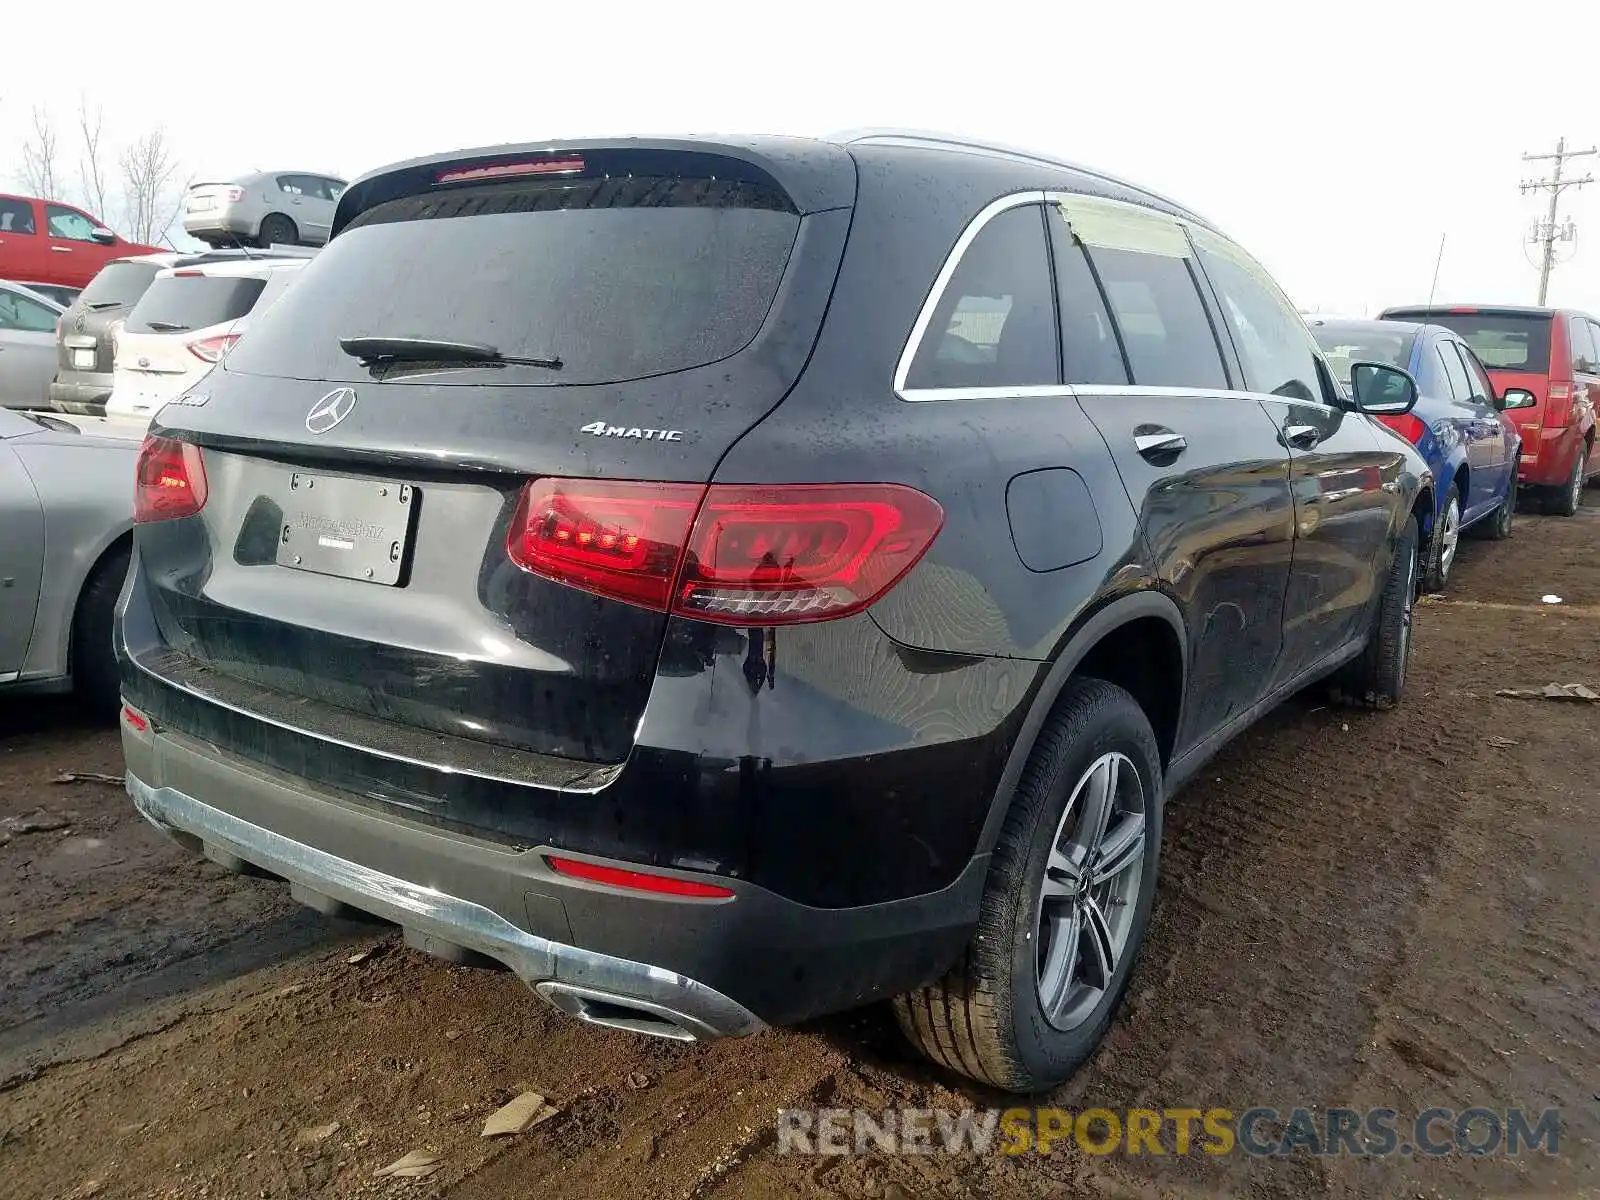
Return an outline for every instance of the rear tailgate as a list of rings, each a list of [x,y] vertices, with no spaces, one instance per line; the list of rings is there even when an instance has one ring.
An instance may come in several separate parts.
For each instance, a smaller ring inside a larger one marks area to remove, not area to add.
[[[129,632],[129,648],[148,671],[297,734],[238,735],[234,747],[275,764],[460,823],[515,832],[522,808],[485,798],[459,771],[503,781],[565,784],[626,759],[653,679],[667,617],[655,607],[601,596],[517,567],[507,552],[519,501],[533,478],[563,477],[594,506],[572,515],[572,535],[623,554],[612,520],[672,520],[671,505],[625,512],[593,481],[648,480],[703,485],[730,444],[778,403],[797,377],[819,329],[847,232],[854,169],[841,150],[834,170],[849,172],[844,204],[821,210],[798,202],[759,162],[657,151],[571,153],[557,178],[544,171],[474,178],[475,162],[441,162],[426,178],[382,176],[356,184],[357,202],[340,206],[341,229],[283,300],[261,314],[194,402],[165,408],[156,431],[203,446],[206,500],[197,516],[139,526],[138,550],[150,624],[144,646]],[[488,345],[524,362],[362,361],[339,346],[349,337],[409,337]],[[342,767],[328,742],[367,755]],[[359,196],[388,195],[363,210]]]

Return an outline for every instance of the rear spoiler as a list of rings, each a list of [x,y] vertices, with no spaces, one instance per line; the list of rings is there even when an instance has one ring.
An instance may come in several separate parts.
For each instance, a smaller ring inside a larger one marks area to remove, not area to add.
[[[551,143],[484,147],[411,160],[367,173],[348,185],[338,202],[330,236],[336,236],[356,217],[377,205],[452,184],[439,178],[479,172],[484,178],[517,165],[547,165],[550,173],[573,179],[625,174],[695,177],[745,178],[776,188],[800,214],[850,207],[854,202],[856,182],[854,158],[838,144],[803,138],[754,137],[745,139],[584,139]]]

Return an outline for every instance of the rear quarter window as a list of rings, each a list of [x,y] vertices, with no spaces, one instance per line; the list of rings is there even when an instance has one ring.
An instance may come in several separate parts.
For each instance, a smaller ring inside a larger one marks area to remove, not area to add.
[[[359,383],[373,376],[338,346],[345,337],[411,337],[487,344],[507,356],[560,359],[559,370],[514,366],[433,371],[413,378],[431,385],[481,385],[490,371],[499,385],[560,385],[620,382],[704,366],[742,350],[761,328],[790,258],[801,221],[782,198],[753,183],[735,180],[630,178],[471,185],[392,200],[360,214],[306,267],[295,286],[265,313],[228,359],[229,371]],[[389,381],[404,384],[409,373],[396,368]]]
[[[134,307],[127,320],[126,331],[130,333],[164,333],[194,330],[232,321],[249,313],[266,284],[263,279],[213,276],[169,276],[155,280]]]

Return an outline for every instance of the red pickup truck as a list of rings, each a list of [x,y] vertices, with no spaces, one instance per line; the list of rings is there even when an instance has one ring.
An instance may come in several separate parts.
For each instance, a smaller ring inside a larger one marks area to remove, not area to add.
[[[116,258],[158,252],[160,248],[129,242],[80,209],[58,201],[0,194],[0,278],[27,284],[39,284],[78,289],[85,287],[106,262]]]

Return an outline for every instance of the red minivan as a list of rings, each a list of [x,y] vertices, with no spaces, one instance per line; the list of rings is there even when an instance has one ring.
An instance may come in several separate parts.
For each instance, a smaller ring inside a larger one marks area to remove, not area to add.
[[[129,242],[80,209],[58,201],[0,194],[0,278],[27,284],[41,284],[83,289],[107,262],[116,258],[160,252],[160,248]]]
[[[1473,348],[1502,397],[1507,416],[1520,428],[1523,443],[1518,483],[1542,491],[1546,512],[1571,516],[1579,507],[1587,480],[1600,472],[1600,446],[1597,442],[1596,410],[1600,403],[1600,321],[1582,312],[1568,309],[1489,305],[1401,307],[1384,310],[1379,319],[1431,322],[1452,329]]]

